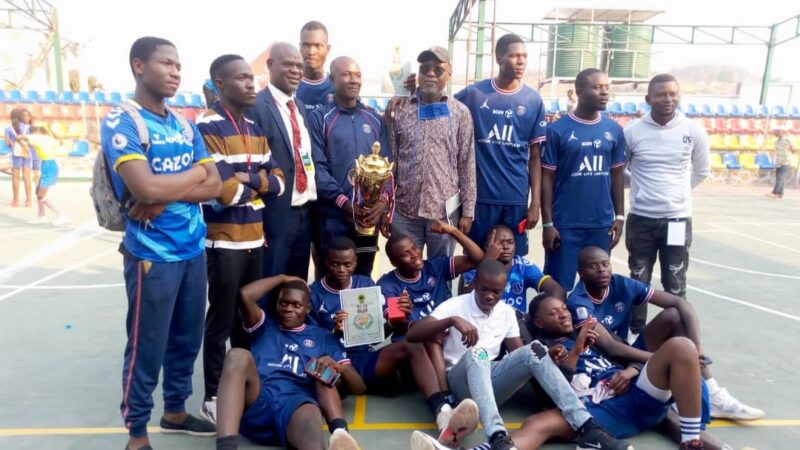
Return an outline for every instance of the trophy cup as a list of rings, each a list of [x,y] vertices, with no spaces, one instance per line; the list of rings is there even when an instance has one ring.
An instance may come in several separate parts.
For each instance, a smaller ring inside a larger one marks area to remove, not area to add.
[[[371,155],[360,155],[355,161],[355,167],[349,172],[348,177],[354,188],[354,204],[358,204],[362,208],[371,208],[378,202],[385,191],[387,181],[392,175],[393,164],[385,157],[380,157],[381,145],[377,140],[372,146]],[[356,233],[363,236],[372,236],[376,234],[376,226],[366,228],[359,225],[358,221],[354,221]]]

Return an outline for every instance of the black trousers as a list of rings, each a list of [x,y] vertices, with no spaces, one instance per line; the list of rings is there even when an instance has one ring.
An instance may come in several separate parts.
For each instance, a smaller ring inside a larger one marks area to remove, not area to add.
[[[631,278],[650,284],[654,265],[658,256],[661,270],[661,281],[664,291],[685,298],[686,294],[686,274],[689,263],[689,250],[692,238],[692,223],[691,218],[674,219],[658,218],[649,218],[629,213],[625,232],[626,246],[629,253],[628,263],[631,274]],[[685,246],[667,246],[667,239],[668,223],[672,221],[679,221],[686,222]],[[646,324],[647,314],[647,303],[634,308],[630,327],[632,332],[639,334],[643,331]]]
[[[226,351],[226,342],[230,337],[231,347],[248,348],[238,304],[240,287],[262,278],[263,246],[253,249],[239,250],[212,248],[206,249],[208,278],[208,296],[209,306],[206,314],[203,347],[203,360],[205,391],[206,398],[216,396]]]
[[[279,230],[273,229],[274,225],[264,222],[265,231],[269,229],[270,233],[265,233],[267,240],[266,248],[263,255],[264,262],[263,269],[263,276],[268,277],[281,274],[296,276],[307,281],[310,260],[311,246],[312,215],[310,205],[299,207],[291,207],[284,222],[284,226]]]

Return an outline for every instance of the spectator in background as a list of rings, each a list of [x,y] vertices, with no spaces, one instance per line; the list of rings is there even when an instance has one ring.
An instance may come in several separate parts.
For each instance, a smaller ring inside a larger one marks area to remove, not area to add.
[[[41,174],[42,159],[37,151],[32,148],[30,153],[31,155],[31,167],[32,183],[34,187],[38,186]],[[23,122],[28,125],[28,134],[42,133],[42,130],[46,130],[45,133],[49,135],[49,130],[43,127],[34,127],[32,115],[26,108],[23,112]],[[53,163],[55,161],[53,155]]]
[[[214,104],[219,100],[219,93],[214,83],[211,79],[207,79],[204,83],[202,89],[207,109],[211,109]]]
[[[468,108],[457,100],[446,95],[445,87],[452,74],[449,53],[441,47],[433,47],[420,53],[417,60],[419,64],[418,88],[414,96],[395,109],[389,124],[389,141],[396,159],[395,176],[397,186],[396,197],[396,211],[393,217],[392,232],[408,235],[420,249],[427,245],[428,259],[438,256],[452,256],[456,242],[451,236],[431,233],[431,222],[441,219],[449,222],[454,214],[448,217],[447,210],[461,208],[461,218],[455,223],[465,235],[471,230],[476,200],[476,183],[473,123]]]
[[[46,216],[47,208],[56,214],[52,224],[57,226],[65,224],[70,221],[69,217],[59,212],[52,201],[47,196],[49,189],[56,184],[58,176],[59,168],[55,156],[55,142],[50,135],[41,133],[41,128],[36,127],[30,126],[31,133],[27,137],[30,147],[31,154],[35,156],[34,162],[38,162],[40,176],[35,174],[36,182],[36,190],[38,210],[37,217],[28,222],[31,224],[42,224],[50,222]]]
[[[654,264],[657,256],[660,260],[662,286],[666,292],[686,298],[686,273],[689,262],[689,248],[692,240],[691,191],[710,175],[710,161],[708,139],[705,129],[697,122],[689,119],[679,110],[680,90],[678,81],[671,74],[660,74],[650,80],[645,100],[651,107],[650,113],[626,127],[627,163],[631,173],[630,206],[626,244],[629,254],[628,263],[633,279],[650,284]],[[647,319],[646,304],[636,307],[630,327],[633,333],[640,334],[643,330]]]
[[[32,206],[31,178],[32,162],[32,153],[28,142],[26,136],[29,132],[29,127],[24,118],[24,110],[21,108],[15,108],[10,112],[11,125],[6,128],[4,136],[5,143],[7,147],[12,148],[10,154],[12,170],[12,196],[11,207],[18,207],[20,203],[19,198],[19,187],[20,177],[23,180],[26,197],[25,204],[26,208]]]
[[[796,150],[791,139],[786,136],[786,130],[777,127],[773,132],[777,138],[774,144],[775,150],[775,163],[776,168],[775,179],[775,185],[771,193],[767,194],[768,197],[778,199],[783,198],[784,186],[785,181],[790,172],[791,155],[790,154]]]
[[[573,89],[569,89],[567,92],[567,105],[566,109],[568,113],[573,111],[577,102],[576,98],[575,97],[575,93]]]

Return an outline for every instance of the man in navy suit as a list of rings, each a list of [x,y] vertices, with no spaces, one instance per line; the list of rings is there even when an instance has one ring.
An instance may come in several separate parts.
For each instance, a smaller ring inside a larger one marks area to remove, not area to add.
[[[306,126],[305,106],[294,96],[303,74],[303,60],[298,48],[284,42],[273,44],[267,63],[270,79],[269,85],[257,95],[256,104],[248,114],[266,134],[272,155],[285,176],[285,193],[271,201],[263,210],[263,223],[266,245],[264,256],[264,276],[283,274],[307,279],[310,256],[311,222],[311,205],[317,198],[311,143]]]

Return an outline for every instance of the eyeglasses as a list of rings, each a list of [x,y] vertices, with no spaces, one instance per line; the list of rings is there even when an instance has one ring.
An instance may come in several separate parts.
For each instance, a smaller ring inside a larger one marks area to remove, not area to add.
[[[438,78],[442,76],[443,74],[447,72],[447,69],[438,64],[422,64],[420,67],[420,75],[428,75],[429,71],[433,70],[434,75]]]

